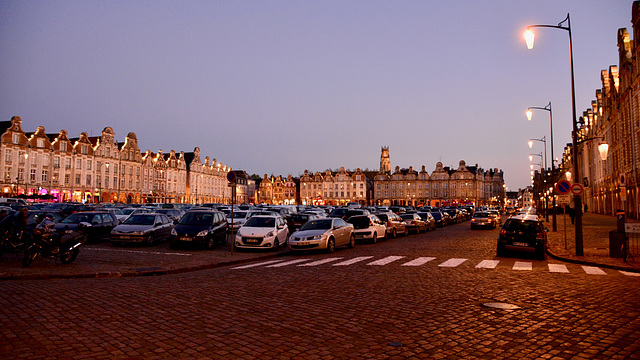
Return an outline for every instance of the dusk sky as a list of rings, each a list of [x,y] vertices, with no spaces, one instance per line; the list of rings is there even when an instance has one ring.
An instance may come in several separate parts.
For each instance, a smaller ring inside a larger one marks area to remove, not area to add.
[[[542,142],[528,148],[529,138],[549,138],[549,114],[538,110],[530,123],[524,114],[528,106],[543,107],[552,101],[554,125],[554,151],[557,158],[571,138],[571,99],[568,32],[556,29],[537,29],[535,48],[527,50],[522,34],[528,24],[558,25],[570,12],[573,39],[577,114],[589,108],[601,84],[600,71],[618,63],[617,30],[626,27],[631,34],[631,1],[576,0],[522,1],[155,1],[0,1],[0,119],[5,121],[16,115],[22,118],[24,131],[33,132],[41,124],[49,134],[67,130],[69,137],[78,137],[82,131],[97,137],[106,126],[112,127],[119,142],[131,131],[138,135],[140,150],[188,152],[199,146],[203,155],[250,174],[299,175],[307,169],[313,172],[340,168],[378,170],[381,146],[389,146],[392,168],[412,166],[432,173],[437,162],[456,168],[461,159],[469,165],[503,169],[509,191],[530,185],[528,154],[544,152]]]

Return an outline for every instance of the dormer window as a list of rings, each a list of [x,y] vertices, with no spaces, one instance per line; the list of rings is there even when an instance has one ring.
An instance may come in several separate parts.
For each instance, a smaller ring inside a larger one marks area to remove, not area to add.
[[[13,142],[14,144],[18,144],[20,140],[20,134],[14,133],[12,137],[13,138]]]
[[[37,139],[37,147],[39,148],[43,148],[45,145],[44,139]]]

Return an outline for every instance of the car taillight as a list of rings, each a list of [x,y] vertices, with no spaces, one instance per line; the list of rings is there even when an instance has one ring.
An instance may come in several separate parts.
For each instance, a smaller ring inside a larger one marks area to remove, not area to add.
[[[474,219],[471,219],[471,222],[476,222],[476,221],[475,217]]]
[[[500,234],[501,235],[506,235],[507,232],[505,231],[507,230],[501,229]]]
[[[494,220],[490,218],[489,217],[488,222],[492,222]]]
[[[538,234],[537,232],[536,239],[539,240],[544,240],[544,233],[540,232]]]
[[[392,223],[389,221],[388,221],[386,226],[388,227],[392,227]]]

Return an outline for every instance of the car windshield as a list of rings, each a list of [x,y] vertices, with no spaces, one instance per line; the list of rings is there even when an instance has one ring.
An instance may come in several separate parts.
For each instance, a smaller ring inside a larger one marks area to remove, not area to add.
[[[245,224],[245,226],[250,227],[262,227],[271,228],[275,227],[275,218],[271,217],[251,217]]]
[[[312,220],[308,222],[300,228],[301,231],[308,230],[315,230],[319,229],[324,230],[331,229],[332,227],[332,220],[330,219],[322,219],[320,220]]]
[[[431,212],[432,216],[436,219],[440,219],[442,216],[443,215],[439,212]]]
[[[521,231],[527,233],[534,233],[538,232],[540,228],[538,223],[534,221],[526,221],[514,219],[508,219],[503,228],[503,229],[509,231]]]
[[[489,214],[487,213],[475,213],[474,216],[474,218],[488,218],[489,216]]]
[[[90,214],[74,213],[69,216],[62,221],[62,223],[70,223],[77,224],[81,222],[86,222],[90,223],[94,216],[94,214]]]
[[[407,220],[413,220],[414,218],[413,214],[403,214],[399,216],[402,217],[400,218]]]
[[[128,219],[123,222],[123,224],[136,225],[153,225],[155,220],[155,215],[134,214],[127,218]]]
[[[118,210],[117,215],[129,215],[136,209],[123,209],[119,211]]]
[[[369,217],[365,216],[353,216],[348,219],[347,222],[352,223],[357,228],[365,228],[369,226],[370,222],[370,221]]]
[[[212,213],[202,212],[188,212],[180,219],[179,224],[184,225],[209,225],[213,223],[213,217],[214,217]]]
[[[379,214],[377,215],[380,220],[385,221],[385,222],[389,220],[388,217],[388,215],[384,214]]]

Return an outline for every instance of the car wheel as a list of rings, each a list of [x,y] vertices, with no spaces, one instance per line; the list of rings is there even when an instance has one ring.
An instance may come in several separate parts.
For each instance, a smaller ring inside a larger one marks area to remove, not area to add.
[[[496,253],[498,257],[503,257],[505,256],[505,252],[504,245],[500,246],[502,245],[498,244],[497,247]]]
[[[404,236],[408,236],[409,235],[409,231],[408,228],[405,227],[405,229]]]
[[[378,239],[377,234],[377,232],[374,232],[372,238],[372,244],[376,244]]]
[[[355,237],[353,234],[350,236],[350,240],[348,244],[348,248],[352,248],[351,249],[355,247]]]
[[[274,239],[274,241],[273,250],[278,251],[280,248],[280,243],[278,238],[277,235]]]
[[[149,235],[146,243],[147,246],[151,246],[155,244],[155,237],[153,235]]]
[[[36,247],[35,246],[31,246],[25,250],[22,261],[22,265],[23,267],[27,267],[32,264],[35,259],[38,255],[38,251]]]
[[[397,232],[395,228],[393,228],[392,231],[391,236],[392,238],[396,238],[397,236]]]
[[[207,241],[205,245],[206,245],[206,248],[210,250],[214,249],[216,244],[216,240],[212,237],[210,237]]]
[[[335,250],[335,241],[333,238],[329,238],[327,244],[326,252],[329,253],[333,253]]]
[[[382,241],[384,241],[388,240],[388,236],[387,235],[386,230],[385,228],[383,239],[382,237]]]

